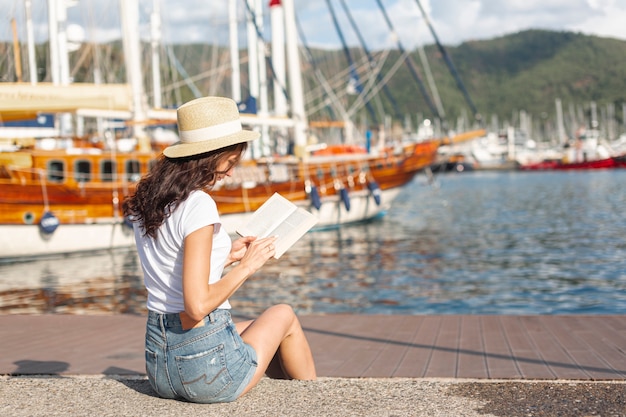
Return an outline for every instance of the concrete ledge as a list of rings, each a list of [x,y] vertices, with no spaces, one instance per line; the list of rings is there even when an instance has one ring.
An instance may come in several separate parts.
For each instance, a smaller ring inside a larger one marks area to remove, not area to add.
[[[213,417],[278,416],[414,416],[443,416],[458,417],[544,415],[549,416],[626,415],[625,383],[553,381],[549,382],[392,378],[323,378],[310,382],[263,379],[255,389],[233,403],[204,405],[157,398],[145,378],[77,376],[69,377],[6,377],[0,377],[0,410],[3,414],[17,417],[61,415],[68,416],[156,416],[209,415]]]

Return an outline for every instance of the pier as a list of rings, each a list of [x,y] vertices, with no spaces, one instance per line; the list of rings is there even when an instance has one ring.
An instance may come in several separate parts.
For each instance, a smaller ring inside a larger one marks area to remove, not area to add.
[[[410,378],[432,378],[622,380],[626,380],[626,316],[566,316],[436,315],[307,315],[300,318],[311,345],[320,377],[373,378],[403,377]],[[0,321],[0,375],[74,375],[78,374],[103,375],[144,375],[144,339],[145,317],[137,315],[2,315]]]

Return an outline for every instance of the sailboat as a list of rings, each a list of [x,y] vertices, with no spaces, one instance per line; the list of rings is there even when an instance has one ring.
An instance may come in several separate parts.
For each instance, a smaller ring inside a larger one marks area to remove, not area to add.
[[[125,119],[127,124],[135,128],[133,137],[120,140],[109,136],[95,144],[91,139],[38,140],[33,143],[6,143],[0,150],[0,261],[127,247],[134,244],[132,231],[120,210],[124,197],[132,194],[135,184],[160,155],[163,144],[148,140],[144,129],[150,122],[175,123],[175,110],[145,107],[141,68],[137,52],[139,48],[137,0],[120,1],[124,30],[124,46],[129,84],[105,86],[74,84],[35,85],[0,83],[0,96],[12,97],[11,103],[24,103],[21,108],[10,107],[1,99],[0,116],[3,120],[16,119],[46,111],[90,117]],[[278,51],[286,50],[289,63],[283,72],[289,74],[290,96],[289,114],[277,93],[276,105],[283,108],[271,116],[265,111],[242,115],[242,122],[252,128],[261,129],[266,138],[271,128],[287,130],[293,139],[295,152],[289,155],[263,154],[246,159],[235,170],[232,176],[217,184],[211,195],[216,200],[225,228],[232,232],[275,191],[318,216],[317,227],[332,227],[368,220],[383,215],[404,186],[418,173],[433,164],[440,144],[454,142],[455,137],[436,138],[420,141],[397,141],[389,146],[382,135],[369,149],[352,144],[327,146],[310,143],[302,89],[293,0],[271,1],[273,27],[284,27],[285,35],[273,34],[273,54],[274,72],[283,73]],[[484,134],[482,130],[458,135],[465,137]],[[267,109],[264,97],[260,97],[261,108]],[[71,94],[78,91],[80,100]],[[259,44],[254,38],[250,45]]]
[[[623,141],[605,138],[606,133],[601,132],[598,122],[596,104],[591,102],[591,118],[588,129],[585,125],[580,126],[573,135],[573,140],[562,140],[557,157],[547,158],[519,165],[521,170],[530,171],[569,170],[591,170],[621,168],[625,166],[624,161],[626,154]],[[561,138],[565,138],[561,102],[557,98],[557,122]]]

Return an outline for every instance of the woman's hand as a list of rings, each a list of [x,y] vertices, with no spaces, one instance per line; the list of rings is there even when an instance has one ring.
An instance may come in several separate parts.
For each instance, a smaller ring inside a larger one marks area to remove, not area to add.
[[[240,265],[248,268],[251,273],[256,271],[272,257],[274,256],[276,252],[274,244],[277,238],[276,236],[259,239],[254,239],[249,243],[244,255],[243,256],[240,261]]]
[[[227,266],[242,259],[246,252],[250,243],[257,239],[253,236],[247,236],[238,239],[233,242],[229,257],[227,261]]]

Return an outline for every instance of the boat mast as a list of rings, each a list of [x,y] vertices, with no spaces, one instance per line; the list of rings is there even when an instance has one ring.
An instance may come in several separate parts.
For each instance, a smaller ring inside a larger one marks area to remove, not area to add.
[[[257,33],[254,20],[256,3],[255,0],[245,0],[249,11],[247,19],[247,29],[248,51],[249,90],[249,96],[255,100],[257,100],[259,96],[259,71],[258,58],[257,37]]]
[[[25,0],[25,11],[26,23],[27,37],[28,49],[29,65],[30,83],[33,85],[37,84],[37,74],[36,59],[34,37],[34,32],[32,20],[32,0]]]
[[[66,86],[70,84],[69,55],[67,41],[67,8],[76,5],[76,1],[54,0],[48,0],[49,28],[49,40],[52,81],[54,85],[59,85]],[[72,132],[72,127],[71,114],[67,113],[62,113],[59,118],[59,131],[62,136],[69,136]]]
[[[56,0],[48,0],[48,23],[49,39],[50,61],[51,80],[54,85],[60,85],[59,53],[58,31],[57,10]]]
[[[296,18],[296,26],[298,30],[298,34],[300,39],[303,44],[303,51],[307,60],[308,64],[312,67],[315,77],[318,81],[320,86],[327,96],[333,109],[340,113],[340,117],[344,122],[345,137],[351,142],[354,134],[354,125],[350,116],[333,89],[325,78],[315,61],[315,60],[306,40],[306,37],[302,30],[303,29]]]
[[[559,145],[563,146],[567,142],[567,138],[565,134],[564,121],[563,115],[562,104],[561,99],[557,98],[555,101],[557,120],[558,137]]]
[[[13,36],[14,55],[15,65],[16,77],[18,82],[22,82],[22,76],[21,55],[20,46],[17,34],[17,25],[14,17],[11,21]]]
[[[127,78],[130,84],[132,93],[132,116],[134,135],[138,141],[139,151],[146,152],[150,150],[150,144],[144,128],[144,124],[146,120],[146,113],[144,101],[144,92],[140,56],[139,19],[139,11],[138,0],[120,0],[124,50]]]
[[[267,59],[265,49],[264,37],[262,32],[263,22],[263,8],[261,0],[246,0],[246,5],[248,13],[248,41],[250,88],[250,102],[259,103],[255,109],[248,109],[248,113],[256,112],[260,120],[266,121],[269,114],[267,72],[266,63]],[[269,141],[269,127],[267,123],[261,123],[261,140],[253,143],[253,154],[257,156],[262,155],[268,155],[271,153]]]
[[[258,117],[265,119],[269,116],[268,88],[268,82],[266,60],[267,62],[265,43],[262,29],[264,20],[262,0],[255,0],[254,27],[257,34],[256,39],[256,43],[253,47],[257,48],[257,56],[259,91],[259,96]],[[261,127],[261,137],[262,155],[271,155],[269,132],[269,127],[265,122]]]
[[[274,114],[279,117],[287,115],[287,100],[285,96],[283,88],[286,84],[285,44],[284,11],[280,0],[271,0],[270,5],[272,46],[272,50],[271,58],[277,82],[274,83]]]
[[[285,39],[284,15],[284,11],[280,0],[270,0],[269,6],[270,10],[271,45],[270,64],[273,76],[273,101],[274,105],[273,112],[274,116],[282,118],[288,115],[287,93],[285,89],[286,83]],[[279,128],[275,138],[275,152],[282,154],[286,154],[290,151],[289,146],[288,133],[285,128]]]
[[[254,103],[254,107],[245,112],[257,113],[258,106],[257,102],[260,95],[260,74],[258,40],[258,33],[256,29],[256,8],[257,4],[256,0],[244,0],[248,11],[247,18],[247,32],[248,68],[249,96],[246,103]],[[263,144],[260,142],[265,142],[265,138],[261,136],[261,140],[252,142],[251,152],[253,157],[261,156]]]
[[[151,46],[152,62],[153,94],[153,107],[157,109],[162,108],[161,89],[159,48],[161,41],[161,29],[160,6],[160,0],[153,0],[153,11],[151,15]]]
[[[282,0],[285,16],[285,27],[288,67],[288,74],[290,91],[292,120],[294,120],[294,139],[296,149],[305,149],[307,142],[307,132],[308,124],[304,104],[303,89],[299,56],[297,41],[298,38],[295,20],[295,9],[293,0]],[[303,156],[307,155],[303,152]]]
[[[237,17],[237,0],[229,0],[229,27],[231,63],[231,68],[232,74],[231,78],[232,94],[232,99],[238,103],[242,101],[240,71],[239,48],[238,24]]]

